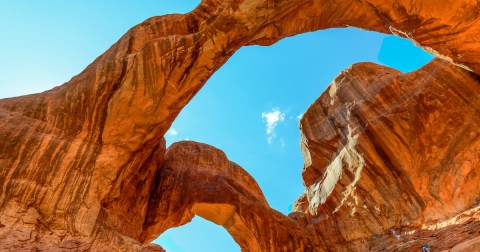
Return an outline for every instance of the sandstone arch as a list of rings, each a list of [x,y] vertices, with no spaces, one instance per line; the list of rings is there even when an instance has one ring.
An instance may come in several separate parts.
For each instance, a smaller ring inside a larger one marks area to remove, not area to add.
[[[270,208],[255,180],[239,166],[228,160],[223,152],[208,145],[192,142],[180,142],[174,144],[167,150],[163,167],[156,180],[158,182],[152,195],[146,220],[141,240],[147,242],[153,240],[168,228],[182,225],[188,222],[196,215],[222,226],[229,232],[242,249],[242,251],[295,251],[309,244],[309,238],[300,226],[293,220]],[[281,241],[291,239],[292,244]],[[161,204],[164,202],[176,202],[173,204]]]
[[[170,15],[152,18],[131,29],[113,46],[67,84],[39,94],[0,100],[0,151],[0,183],[0,205],[1,235],[6,239],[31,241],[26,246],[44,248],[68,246],[106,247],[130,246],[135,249],[143,248],[137,241],[145,233],[144,222],[149,213],[148,203],[155,184],[152,179],[162,166],[165,147],[163,136],[178,113],[213,73],[241,46],[253,44],[268,45],[284,37],[320,29],[349,26],[401,35],[409,38],[425,48],[436,51],[438,56],[446,57],[468,71],[479,74],[479,2],[474,0],[414,1],[392,0],[388,1],[370,0],[310,1],[288,0],[275,1],[257,0],[235,1],[204,0],[192,13],[184,15]]]

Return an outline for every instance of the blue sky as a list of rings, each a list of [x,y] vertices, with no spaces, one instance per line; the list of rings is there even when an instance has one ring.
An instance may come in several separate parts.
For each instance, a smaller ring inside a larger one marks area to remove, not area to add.
[[[410,41],[392,36],[348,28],[320,31],[287,38],[270,47],[251,46],[242,48],[209,80],[205,86],[180,114],[166,136],[167,144],[186,139],[207,143],[223,150],[231,160],[239,164],[257,180],[271,206],[287,215],[293,202],[304,190],[301,180],[303,161],[299,146],[298,116],[320,95],[339,72],[354,63],[367,61],[390,66],[405,72],[412,71],[427,63],[433,57],[413,45]],[[152,16],[173,13],[184,13],[193,9],[199,1],[150,0],[146,1],[92,1],[19,0],[15,1],[4,1],[0,10],[0,31],[2,42],[0,51],[0,98],[9,97],[44,91],[65,82],[78,73],[122,36],[129,28]],[[220,227],[198,217],[185,226],[169,230],[156,240],[169,252],[190,251],[236,251],[240,250],[228,233]]]

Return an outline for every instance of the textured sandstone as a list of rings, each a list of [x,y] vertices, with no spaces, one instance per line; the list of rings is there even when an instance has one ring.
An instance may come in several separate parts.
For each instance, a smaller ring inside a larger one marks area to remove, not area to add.
[[[302,149],[306,158],[303,174],[307,192],[297,203],[296,210],[308,212],[312,219],[329,220],[315,225],[330,246],[353,243],[353,250],[374,236],[378,238],[389,233],[391,229],[402,233],[402,241],[397,243],[391,241],[371,242],[375,251],[388,245],[401,250],[415,249],[423,242],[433,244],[435,249],[447,249],[458,242],[480,236],[480,176],[480,156],[478,152],[480,145],[480,119],[478,109],[480,105],[480,77],[437,59],[415,72],[404,75],[392,69],[368,63],[357,64],[341,73],[322,96],[309,107],[300,122],[302,134]]]
[[[229,161],[223,152],[210,146],[193,142],[181,142],[172,145],[167,151],[164,165],[157,178],[157,183],[149,204],[149,214],[144,225],[145,229],[142,240],[151,241],[168,228],[182,225],[190,221],[195,214],[224,227],[244,251],[296,251],[302,248],[310,248],[310,239],[300,225],[292,219],[270,208],[261,190],[254,179],[245,171],[234,163]]]
[[[128,247],[135,251],[144,248],[137,240],[147,241],[167,226],[156,222],[151,203],[162,204],[152,197],[159,189],[156,185],[161,178],[165,145],[163,136],[179,112],[217,69],[241,46],[253,44],[269,45],[284,37],[320,29],[349,26],[406,36],[425,48],[433,51],[478,74],[480,70],[478,41],[480,36],[479,4],[476,0],[446,1],[367,0],[311,1],[287,0],[272,1],[260,0],[205,0],[192,13],[151,18],[128,31],[120,40],[72,80],[57,88],[38,94],[0,100],[0,239],[9,243],[0,243],[0,249],[15,249],[19,243],[34,249],[73,247],[78,248],[122,250]],[[386,174],[385,182],[401,183],[376,200],[386,199],[388,195],[404,197],[407,203],[388,203],[396,210],[380,209],[395,217],[401,227],[409,217],[416,226],[421,221],[435,222],[463,211],[475,203],[478,187],[471,174],[476,173],[472,152],[477,144],[473,130],[453,119],[473,120],[475,112],[461,113],[451,107],[439,109],[428,103],[424,110],[435,109],[440,114],[448,111],[452,117],[432,115],[423,121],[432,132],[426,133],[416,147],[400,149],[397,159],[407,163],[379,166],[379,175]],[[356,146],[364,140],[355,127],[346,127],[326,145],[331,149],[311,150],[310,158],[316,168],[305,170],[305,181],[310,189],[324,168],[317,164],[326,164],[340,145],[338,162],[347,162],[353,177],[343,183],[365,184],[365,171],[378,172],[369,166],[377,159],[379,163],[386,162],[381,158],[392,153],[365,155]],[[453,82],[458,83],[446,99],[457,99],[462,92],[476,93],[471,83],[472,75],[449,65],[442,64],[414,76],[419,79],[432,75],[455,72],[439,83]],[[309,196],[302,197],[297,205],[315,210],[317,215],[324,209],[336,208],[341,193],[346,189],[353,191],[354,187],[339,188],[328,185],[321,191],[309,190]],[[404,139],[377,125],[370,134],[387,141]],[[336,231],[345,242],[364,238],[367,233],[359,233],[346,238],[341,228]],[[413,172],[400,181],[384,170],[391,165],[399,175]],[[425,152],[424,160],[413,159],[405,150]],[[439,187],[453,188],[459,201],[451,201],[451,195]],[[384,111],[391,97],[387,96],[376,110]],[[422,177],[436,168],[445,170],[432,177]],[[419,172],[417,164],[433,164],[424,172]],[[383,75],[372,70],[371,80]],[[399,190],[405,188],[413,189],[404,195]],[[385,227],[394,225],[380,218]],[[332,191],[332,199],[321,199]],[[394,143],[382,142],[382,148]],[[472,141],[461,140],[461,134]],[[462,153],[458,148],[462,145],[466,148]],[[446,158],[437,161],[434,155]],[[355,182],[357,172],[362,177]],[[342,215],[345,211],[341,208],[337,212]],[[434,121],[441,117],[447,121]],[[333,101],[332,108],[339,105]]]

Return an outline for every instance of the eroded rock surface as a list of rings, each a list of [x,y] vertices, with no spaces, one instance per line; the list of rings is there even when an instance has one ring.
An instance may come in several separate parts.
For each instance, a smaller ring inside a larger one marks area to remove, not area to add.
[[[310,221],[318,219],[317,229],[331,247],[354,244],[353,251],[359,244],[387,236],[390,241],[372,241],[373,247],[366,246],[364,249],[381,248],[405,250],[414,249],[424,243],[433,244],[435,250],[449,248],[460,241],[470,239],[480,235],[479,209],[480,205],[480,156],[478,152],[480,145],[480,84],[478,76],[463,70],[444,61],[437,59],[415,72],[404,75],[395,70],[369,63],[356,64],[340,74],[321,97],[311,105],[301,119],[302,147],[305,157],[304,182],[307,187],[306,195],[297,202],[296,211],[309,212]],[[390,234],[391,229],[402,236],[399,242]]]
[[[207,145],[191,142],[181,142],[173,145],[167,151],[163,167],[156,180],[155,190],[150,199],[149,210],[142,241],[150,241],[169,228],[185,224],[196,214],[223,226],[245,251],[417,251],[424,243],[436,250],[457,250],[474,248],[480,235],[480,195],[478,173],[479,118],[480,84],[478,76],[437,58],[418,71],[404,75],[393,69],[369,63],[356,64],[339,75],[321,97],[311,105],[301,119],[302,147],[305,156],[304,181],[308,191],[298,199],[291,214],[287,217],[270,208],[254,180],[242,169],[232,162],[219,150]]]
[[[0,243],[0,249],[15,249],[18,244],[41,249],[46,247],[59,248],[66,242],[70,246],[95,249],[96,244],[107,244],[108,248],[122,250],[128,247],[137,250],[144,248],[138,240],[146,241],[149,230],[157,229],[159,224],[145,224],[153,194],[157,188],[154,180],[161,172],[165,147],[163,136],[179,112],[217,69],[241,46],[254,44],[269,45],[287,36],[326,28],[352,26],[409,37],[421,46],[435,51],[466,69],[480,74],[479,51],[479,2],[474,0],[429,1],[371,0],[365,1],[343,0],[338,1],[262,0],[205,0],[192,12],[185,15],[170,15],[152,18],[131,29],[114,45],[72,80],[57,88],[38,94],[0,100],[0,238],[10,243]],[[434,221],[461,211],[474,200],[478,189],[473,186],[474,182],[459,180],[459,176],[469,171],[462,156],[469,157],[467,151],[454,159],[445,159],[463,168],[451,176],[434,177],[429,181],[413,180],[411,188],[426,194],[417,199],[409,193],[405,196],[412,204],[401,208],[422,209],[417,203],[425,200],[437,207],[447,196],[435,186],[446,183],[449,188],[460,188],[456,193],[465,200],[458,205],[446,202],[446,209],[413,211],[412,219],[419,213],[429,214],[421,218]],[[365,168],[371,162],[352,152],[348,145],[342,155],[350,160],[355,167],[365,162]],[[343,131],[342,136],[350,136],[349,143],[358,142],[360,137],[353,127],[351,134]],[[319,159],[332,156],[330,152],[338,150],[333,146],[331,150],[320,150]],[[453,123],[448,121],[440,124],[439,129]],[[457,69],[443,64],[441,69]],[[347,239],[361,239],[362,234]],[[473,148],[474,142],[463,142]],[[457,142],[450,142],[455,149]]]
[[[223,152],[208,145],[192,142],[180,142],[172,145],[167,151],[163,168],[156,178],[157,183],[149,204],[149,210],[144,227],[145,231],[142,237],[142,241],[150,241],[169,228],[185,224],[197,215],[224,227],[244,251],[299,251],[308,248],[312,249],[310,238],[302,227],[294,220],[270,208],[261,190],[254,179],[244,170],[233,162],[229,161]]]

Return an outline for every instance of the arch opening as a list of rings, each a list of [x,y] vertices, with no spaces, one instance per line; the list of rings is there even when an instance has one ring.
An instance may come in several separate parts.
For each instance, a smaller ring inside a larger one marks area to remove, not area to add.
[[[207,83],[186,107],[180,113],[165,136],[168,145],[179,140],[193,140],[214,146],[224,151],[230,159],[236,162],[250,173],[257,180],[273,208],[285,214],[289,213],[291,204],[304,189],[301,183],[300,168],[303,164],[303,158],[298,146],[299,140],[298,121],[302,114],[314,100],[320,96],[338,73],[356,62],[371,62],[392,67],[403,72],[414,71],[429,62],[433,57],[406,39],[388,35],[351,28],[318,31],[284,39],[271,46],[249,46],[241,49],[209,79]],[[396,55],[404,49],[408,50],[408,56],[399,59]],[[349,38],[360,42],[353,45],[345,38]],[[275,169],[275,181],[269,178]],[[409,62],[407,57],[420,59]]]
[[[184,251],[182,252],[197,251],[210,251],[214,252],[233,251],[231,252],[241,251],[238,245],[224,228],[199,216],[195,216],[192,221],[184,225],[174,228],[169,229],[161,235],[154,241],[152,243],[161,245],[166,251],[171,252]]]
[[[281,138],[282,134],[289,131],[285,127],[283,130],[279,127],[282,125],[295,125],[294,121],[289,123],[287,120],[297,118],[293,112],[294,111],[298,111],[292,108],[287,105],[286,106],[282,105],[275,105],[280,101],[273,99],[267,103],[269,104],[264,104],[261,110],[256,114],[258,121],[264,120],[261,128],[263,132],[267,131],[267,136],[261,137],[260,139],[265,139],[269,147],[272,144],[277,144],[277,148],[279,146],[284,149],[277,150],[273,150],[273,154],[277,153],[284,154],[290,152],[286,149],[289,144],[287,140]],[[267,88],[265,95],[263,95],[264,99],[266,97],[275,98],[275,94],[279,94],[278,90],[271,90]],[[270,79],[266,73],[263,79],[265,86],[272,86],[272,82],[276,85],[275,80]],[[273,182],[277,188],[284,187],[288,188],[289,187],[284,185],[286,180],[281,179],[278,181]],[[277,202],[273,207],[279,209],[283,212],[288,212],[288,207],[284,207],[286,206],[280,207],[276,206]],[[245,164],[247,165],[241,165],[247,169],[254,169],[260,165],[251,165]],[[172,132],[171,136],[177,136],[183,132],[175,130],[175,133]],[[295,59],[294,55],[299,53],[293,53],[289,55],[289,60]],[[278,191],[274,188],[265,190],[268,198],[269,198],[267,191],[274,191],[272,192]],[[279,166],[276,164],[267,163],[269,164],[264,167],[272,167]],[[263,62],[261,59],[258,61],[268,68],[268,62]],[[288,181],[299,181],[301,180],[294,179],[290,176],[288,176]],[[315,96],[321,95],[321,92],[316,93],[314,92],[309,92]],[[267,175],[272,169],[265,168]],[[299,84],[302,80],[295,79],[294,81]],[[250,147],[257,144],[254,142],[250,142]],[[255,68],[259,65],[252,65],[248,68]],[[263,75],[257,74],[251,74],[256,77]],[[262,57],[257,56],[253,59],[257,60]],[[207,143],[211,143],[210,141],[198,140]],[[309,99],[301,99],[305,101],[312,101],[313,99],[307,100]],[[283,70],[281,69],[273,69],[278,72]],[[296,191],[294,197],[296,197],[299,195]],[[289,200],[288,206],[293,202]],[[289,99],[297,99],[290,96]],[[292,65],[283,66],[288,68]],[[289,167],[295,166],[290,163]],[[226,148],[221,148],[227,151],[228,147]],[[277,174],[281,174],[281,172],[274,172]],[[251,54],[256,54],[254,49],[252,49],[254,53]],[[234,157],[233,160],[240,160]],[[296,168],[295,171],[298,175],[298,171]],[[293,94],[295,92],[289,92],[289,94]],[[277,128],[273,127],[275,125],[279,126]],[[281,45],[282,41],[278,43],[276,43]],[[230,88],[233,84],[227,86]],[[260,182],[261,185],[266,182]],[[246,86],[239,85],[243,88]],[[234,114],[234,116],[238,116],[238,114]],[[238,130],[233,130],[238,132],[240,130],[236,129]],[[251,172],[249,173],[255,174],[255,172]],[[257,178],[257,174],[253,176]],[[285,78],[285,75],[280,76]],[[245,83],[255,83],[246,81],[248,82]],[[259,48],[257,47],[250,47],[253,48]],[[215,144],[211,145],[220,146]],[[297,63],[300,61],[294,61]],[[281,90],[284,87],[280,87]],[[326,88],[322,88],[322,91]],[[284,89],[283,92],[287,92]],[[248,98],[251,95],[247,95]],[[287,117],[291,115],[291,118]],[[236,135],[238,138],[239,134]],[[248,50],[247,48],[243,50]],[[259,115],[261,116],[259,120]],[[240,92],[235,94],[242,93]],[[269,157],[268,159],[272,160]],[[228,108],[228,106],[224,106]],[[303,71],[307,72],[306,70]],[[208,128],[208,126],[205,127]],[[190,137],[193,138],[193,136]],[[268,140],[271,139],[271,141]],[[261,187],[264,188],[264,186]],[[328,83],[330,82],[325,82]],[[220,121],[222,120],[217,120]]]
[[[253,176],[258,182],[271,206],[286,215],[292,211],[292,204],[304,190],[302,183],[301,170],[303,158],[298,145],[300,139],[298,128],[298,120],[310,104],[321,95],[338,73],[354,63],[366,61],[388,66],[405,73],[416,70],[429,62],[433,57],[407,39],[353,28],[318,31],[284,39],[269,47],[255,46],[245,47],[236,52],[229,61],[213,75],[202,89],[181,112],[166,135],[167,145],[180,140],[193,140],[214,146],[224,151],[230,159],[236,162]],[[352,45],[351,40],[360,41]]]

